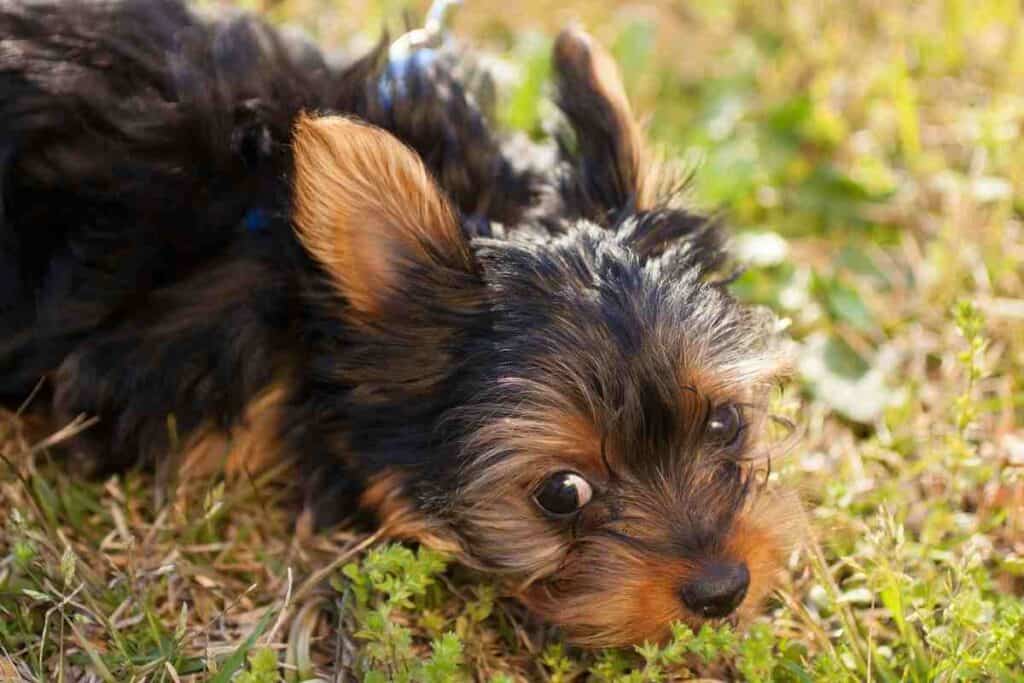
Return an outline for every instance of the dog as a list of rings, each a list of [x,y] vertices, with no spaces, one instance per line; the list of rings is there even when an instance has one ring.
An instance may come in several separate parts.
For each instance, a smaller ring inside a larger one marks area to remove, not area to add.
[[[681,206],[678,183],[649,150],[612,57],[579,28],[563,30],[552,49],[557,102],[566,125],[555,143],[528,144],[493,130],[481,101],[461,84],[459,52],[423,51],[397,65],[383,43],[356,59],[325,53],[300,36],[271,28],[252,16],[201,18],[178,0],[0,0],[0,398],[16,406],[43,380],[37,399],[57,421],[84,414],[99,418],[73,445],[107,469],[174,462],[183,472],[237,475],[285,462],[301,483],[306,519],[319,528],[368,514],[390,534],[451,552],[465,564],[500,575],[528,608],[586,647],[664,639],[671,623],[734,620],[757,611],[787,550],[791,502],[765,488],[767,396],[787,370],[770,315],[737,302],[728,290],[732,266],[719,222]]]

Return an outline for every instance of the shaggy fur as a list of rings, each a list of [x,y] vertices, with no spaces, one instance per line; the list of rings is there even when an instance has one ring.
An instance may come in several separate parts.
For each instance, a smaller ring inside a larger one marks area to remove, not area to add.
[[[106,468],[179,459],[187,471],[250,471],[276,461],[292,462],[301,476],[307,509],[320,527],[368,511],[393,533],[451,550],[469,564],[502,574],[525,602],[585,644],[616,644],[662,637],[672,619],[694,622],[752,610],[768,589],[786,538],[784,506],[759,485],[764,396],[782,369],[766,317],[736,303],[725,289],[723,239],[713,222],[672,205],[671,186],[653,164],[614,64],[587,35],[566,30],[555,44],[556,97],[570,127],[556,150],[513,144],[496,135],[458,79],[459,57],[448,53],[395,70],[381,48],[355,60],[329,58],[300,37],[278,32],[250,17],[201,20],[175,0],[0,0],[0,399],[16,405],[45,377],[44,394],[58,420],[85,413],[101,420],[75,443]],[[550,514],[538,497],[546,482],[566,471],[586,480],[593,496],[570,515]],[[723,566],[751,575],[720,601]],[[739,419],[728,439],[720,438],[722,414]]]

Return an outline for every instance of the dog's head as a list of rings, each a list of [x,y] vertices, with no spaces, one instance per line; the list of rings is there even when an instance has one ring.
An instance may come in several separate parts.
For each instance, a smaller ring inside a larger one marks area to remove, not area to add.
[[[509,576],[524,601],[539,614],[564,626],[576,641],[596,645],[629,643],[664,637],[671,622],[727,618],[754,607],[767,590],[786,541],[790,510],[761,486],[768,448],[763,437],[767,393],[782,369],[768,317],[735,302],[719,276],[724,259],[719,232],[703,218],[666,204],[613,62],[586,35],[571,30],[561,35],[554,50],[560,103],[576,133],[552,179],[548,204],[563,215],[542,217],[543,230],[510,229],[508,239],[468,239],[459,218],[414,153],[383,131],[343,118],[303,119],[295,131],[295,224],[297,233],[338,297],[332,313],[344,321],[344,338],[318,366],[322,381],[339,386],[337,421],[345,424],[336,449],[371,478],[362,499],[394,532],[452,549],[468,563]]]

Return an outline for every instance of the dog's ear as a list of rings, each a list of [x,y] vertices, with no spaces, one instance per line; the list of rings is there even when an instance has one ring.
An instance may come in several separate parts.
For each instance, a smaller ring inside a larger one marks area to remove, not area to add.
[[[476,273],[472,255],[455,213],[416,154],[386,131],[350,119],[334,116],[317,118],[304,116],[299,119],[294,131],[294,218],[296,231],[304,247],[321,264],[354,310],[372,317],[400,304],[414,277],[418,286],[431,283],[451,287]]]
[[[586,201],[608,211],[617,211],[625,208],[648,209],[656,202],[657,182],[652,169],[642,128],[633,115],[618,67],[609,53],[587,33],[573,27],[565,29],[559,34],[554,47],[554,66],[557,85],[557,103],[568,119],[576,135],[579,182]]]

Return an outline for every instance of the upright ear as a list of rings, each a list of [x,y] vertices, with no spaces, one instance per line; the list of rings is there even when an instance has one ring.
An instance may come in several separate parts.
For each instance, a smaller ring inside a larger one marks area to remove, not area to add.
[[[587,202],[598,205],[605,210],[620,210],[627,207],[642,209],[652,208],[656,200],[656,182],[641,127],[635,119],[626,94],[621,75],[611,55],[588,34],[576,28],[567,28],[560,33],[554,46],[554,65],[557,83],[557,103],[569,120],[577,136],[580,183]]]
[[[473,258],[456,216],[417,155],[390,134],[369,125],[338,116],[316,118],[304,116],[299,119],[294,131],[294,218],[297,235],[306,249],[323,267],[354,310],[374,317],[401,303],[401,294],[409,288],[408,278],[416,278],[417,286],[428,283],[454,287],[476,272]]]

